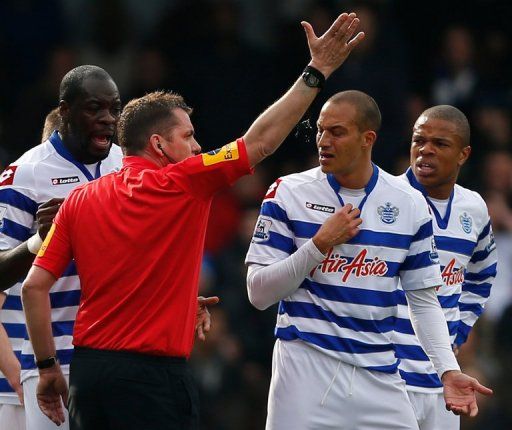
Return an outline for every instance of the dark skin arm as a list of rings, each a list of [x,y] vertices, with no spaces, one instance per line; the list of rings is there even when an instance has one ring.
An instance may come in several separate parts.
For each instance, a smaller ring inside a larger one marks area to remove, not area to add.
[[[0,291],[3,291],[11,287],[22,278],[26,276],[36,256],[28,250],[27,242],[23,242],[15,248],[8,250],[0,251]],[[64,198],[53,198],[39,206],[36,216],[37,221],[39,225],[38,232],[41,238],[45,238],[50,228],[54,218]]]

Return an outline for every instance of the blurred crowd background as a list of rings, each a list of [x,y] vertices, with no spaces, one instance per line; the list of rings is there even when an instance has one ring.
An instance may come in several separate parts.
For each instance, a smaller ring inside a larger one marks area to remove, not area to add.
[[[466,112],[472,127],[472,155],[458,182],[482,193],[490,209],[499,255],[498,276],[485,312],[458,357],[464,370],[495,389],[494,397],[482,400],[478,418],[463,420],[462,429],[512,429],[512,421],[512,281],[512,44],[512,3],[505,0],[439,1],[382,0],[378,1],[304,0],[6,0],[0,1],[0,166],[5,166],[40,141],[44,117],[58,102],[58,85],[65,72],[80,64],[96,64],[106,69],[117,82],[124,102],[156,89],[171,89],[181,93],[194,109],[193,119],[198,139],[204,150],[216,149],[244,133],[254,118],[297,78],[308,61],[308,51],[300,20],[308,20],[321,35],[340,11],[356,11],[367,37],[337,73],[333,75],[306,117],[312,121],[297,128],[275,155],[258,167],[254,175],[238,182],[233,188],[217,196],[212,208],[201,282],[201,295],[220,295],[222,303],[211,310],[214,324],[206,343],[196,343],[192,363],[202,397],[202,428],[213,430],[264,429],[276,308],[261,312],[252,308],[246,296],[244,259],[264,192],[276,177],[316,165],[315,122],[321,104],[333,93],[347,89],[358,89],[373,95],[383,112],[383,126],[374,152],[376,164],[397,175],[406,170],[412,125],[423,109],[435,104],[452,104]]]

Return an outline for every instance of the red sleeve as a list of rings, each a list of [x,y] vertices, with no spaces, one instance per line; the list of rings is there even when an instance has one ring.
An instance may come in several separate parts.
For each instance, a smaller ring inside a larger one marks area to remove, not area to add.
[[[176,182],[180,183],[191,193],[200,198],[206,198],[210,197],[219,190],[232,184],[242,176],[253,173],[253,169],[250,167],[244,140],[240,138],[226,145],[221,148],[186,159],[181,162],[162,169],[169,178]]]
[[[39,251],[33,264],[42,268],[48,271],[58,280],[72,259],[72,251],[69,233],[69,227],[66,220],[72,218],[67,215],[69,204],[68,197],[62,205],[57,214],[51,228],[44,241]]]

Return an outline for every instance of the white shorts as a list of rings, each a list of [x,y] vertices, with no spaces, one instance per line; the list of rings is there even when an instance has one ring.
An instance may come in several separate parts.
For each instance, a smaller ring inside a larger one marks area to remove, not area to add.
[[[11,404],[0,404],[0,430],[26,430],[25,421],[25,411],[23,406]]]
[[[36,395],[36,391],[39,378],[38,376],[31,376],[23,382],[23,386],[26,421],[26,430],[69,430],[69,418],[67,409],[64,407],[65,418],[65,422],[59,426],[55,424],[45,415],[41,411],[37,402]],[[68,384],[69,387],[69,375],[64,375]]]
[[[405,390],[405,384],[397,372],[392,374],[372,371],[349,365],[326,355],[301,341],[285,341],[277,340],[274,349],[271,381],[268,404],[267,430],[326,430],[418,430],[416,419]]]
[[[408,391],[409,398],[411,402],[416,415],[420,430],[460,430],[460,417],[451,412],[446,410],[444,397],[442,393],[423,393]]]

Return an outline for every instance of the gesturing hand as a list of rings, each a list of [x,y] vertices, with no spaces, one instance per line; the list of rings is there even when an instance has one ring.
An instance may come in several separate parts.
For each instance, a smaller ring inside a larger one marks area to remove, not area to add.
[[[202,296],[198,296],[198,306],[196,318],[196,334],[199,339],[203,341],[206,339],[206,333],[209,332],[211,325],[211,316],[208,310],[207,306],[215,305],[219,302],[219,298],[216,296],[206,298]]]
[[[451,411],[457,415],[468,415],[472,418],[478,414],[478,408],[475,394],[478,392],[484,395],[492,395],[493,391],[479,383],[478,380],[458,371],[448,371],[443,374],[442,380],[444,387],[444,396],[446,404],[446,409]]]
[[[42,412],[53,422],[58,425],[59,425],[65,422],[64,408],[63,404],[67,406],[68,396],[68,386],[63,374],[57,364],[56,366],[49,369],[45,369],[40,372],[39,382],[37,387],[36,394],[38,404]]]
[[[309,64],[322,72],[326,78],[344,62],[354,47],[358,45],[364,37],[364,33],[360,32],[354,37],[352,37],[359,23],[355,13],[343,13],[338,17],[327,31],[322,36],[318,37],[315,33],[310,23],[303,21],[301,24],[305,30],[311,57],[311,61]]]
[[[61,205],[64,200],[63,198],[53,198],[40,205],[36,213],[36,218],[39,226],[38,231],[40,238],[44,241],[45,238],[52,224],[53,220],[59,209]]]
[[[355,210],[351,204],[347,204],[338,210],[324,222],[312,239],[318,250],[324,254],[332,247],[346,242],[355,236],[359,231],[358,227],[362,222],[359,209],[355,208]]]

